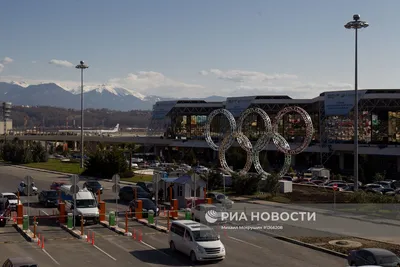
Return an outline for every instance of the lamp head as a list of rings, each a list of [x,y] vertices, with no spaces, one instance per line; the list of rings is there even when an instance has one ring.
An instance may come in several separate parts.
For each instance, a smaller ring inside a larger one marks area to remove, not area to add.
[[[354,16],[353,14],[353,19],[356,21],[360,20],[360,15],[359,14],[355,14]]]
[[[84,65],[84,61],[80,61],[80,64],[83,65]]]

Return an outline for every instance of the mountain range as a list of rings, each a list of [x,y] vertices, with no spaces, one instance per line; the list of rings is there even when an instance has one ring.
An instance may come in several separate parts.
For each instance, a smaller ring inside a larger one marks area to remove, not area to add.
[[[14,105],[37,106],[51,106],[75,109],[80,109],[80,89],[70,89],[55,83],[45,83],[34,85],[30,85],[23,82],[0,82],[0,101],[5,101],[10,102]],[[121,111],[138,110],[151,110],[153,106],[157,101],[172,100],[177,100],[177,99],[161,97],[152,95],[147,96],[132,90],[125,88],[112,86],[112,85],[103,84],[96,86],[85,86],[84,93],[84,102],[85,108],[103,109],[102,108]],[[225,101],[226,97],[216,96],[201,98],[206,101]],[[189,98],[180,98],[181,101]]]

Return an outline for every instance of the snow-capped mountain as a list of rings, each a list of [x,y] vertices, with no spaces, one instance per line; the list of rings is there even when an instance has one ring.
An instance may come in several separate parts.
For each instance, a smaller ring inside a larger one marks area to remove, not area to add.
[[[113,85],[106,84],[103,84],[94,86],[92,85],[88,86],[84,86],[84,92],[86,93],[94,91],[101,94],[101,93],[106,92],[119,96],[123,97],[126,96],[133,96],[142,100],[144,100],[146,96],[140,93],[126,88],[113,86]],[[74,94],[79,94],[81,93],[81,89],[80,87],[71,89],[63,87],[63,89],[69,91]]]
[[[80,96],[81,88],[71,88],[55,83],[43,83],[35,85],[30,85],[24,82],[0,82],[0,101],[9,101],[16,105],[43,106],[52,106],[77,109],[80,108]],[[146,96],[133,90],[116,86],[106,84],[102,84],[97,86],[84,86],[84,102],[86,108],[104,108],[123,111],[136,110],[151,110],[153,106],[157,101],[172,100],[171,98],[167,98],[156,96]],[[225,101],[224,97],[215,96],[204,99],[208,101]]]

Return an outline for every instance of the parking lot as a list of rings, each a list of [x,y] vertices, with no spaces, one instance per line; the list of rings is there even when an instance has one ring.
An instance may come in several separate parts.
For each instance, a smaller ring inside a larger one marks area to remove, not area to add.
[[[194,266],[187,257],[178,253],[174,253],[169,250],[168,235],[128,219],[128,232],[136,231],[136,239],[131,236],[120,235],[101,225],[89,225],[84,227],[84,234],[90,232],[90,236],[94,235],[94,243],[78,239],[61,228],[57,221],[57,209],[38,204],[36,196],[26,197],[22,196],[20,200],[24,203],[25,214],[29,214],[32,220],[36,215],[38,224],[36,230],[44,239],[44,251],[36,244],[28,242],[11,226],[11,222],[4,228],[0,228],[0,250],[5,252],[0,257],[2,261],[9,256],[28,255],[38,261],[41,266],[70,266],[75,264],[81,266],[126,266],[133,264],[140,266]],[[340,258],[281,241],[255,231],[237,230],[224,230],[217,229],[226,248],[227,257],[224,261],[213,264],[219,266],[252,266],[259,265],[278,266],[321,266],[322,264],[332,266],[345,266],[345,260]],[[19,183],[28,174],[32,176],[39,190],[49,189],[51,182],[65,177],[61,175],[26,170],[8,166],[0,166],[0,192],[15,192]],[[117,209],[111,182],[101,182],[104,188],[101,198],[106,201],[107,212]],[[118,203],[118,209],[122,214],[129,209],[126,204]],[[120,226],[124,227],[125,217],[122,215],[118,220]],[[165,225],[166,220],[160,220],[158,222]],[[29,228],[33,231],[33,223]],[[141,242],[138,240],[141,233]],[[292,227],[293,232],[298,231]]]

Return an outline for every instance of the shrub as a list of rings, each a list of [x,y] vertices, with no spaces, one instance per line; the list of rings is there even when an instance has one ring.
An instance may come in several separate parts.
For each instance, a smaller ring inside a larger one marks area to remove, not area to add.
[[[116,174],[123,174],[127,171],[128,165],[124,156],[123,151],[114,148],[113,150],[103,150],[97,149],[94,153],[90,154],[88,158],[85,162],[85,175],[98,176],[105,178],[109,178]]]
[[[264,192],[269,193],[273,196],[274,196],[277,194],[279,187],[279,180],[280,178],[278,174],[274,173],[271,174],[260,182],[260,191]]]
[[[238,174],[232,174],[232,187],[236,194],[243,195],[249,195],[253,194],[257,192],[259,185],[260,180],[261,182],[261,177],[260,175],[248,174],[244,175]]]

